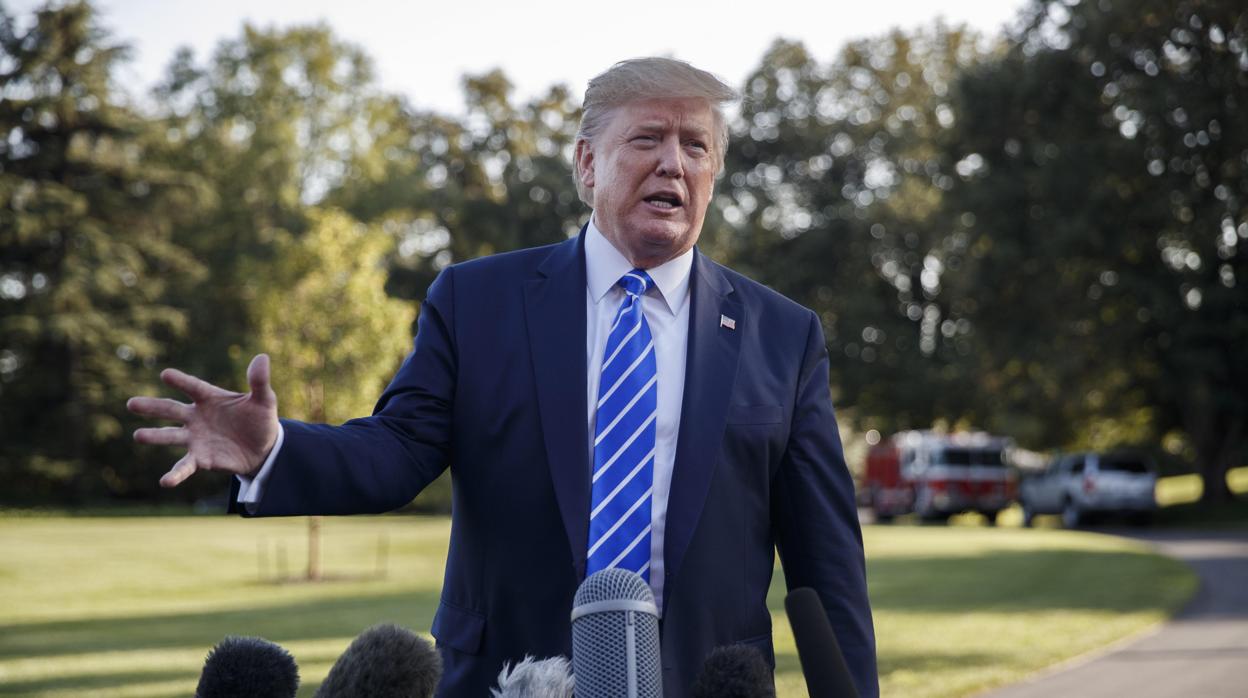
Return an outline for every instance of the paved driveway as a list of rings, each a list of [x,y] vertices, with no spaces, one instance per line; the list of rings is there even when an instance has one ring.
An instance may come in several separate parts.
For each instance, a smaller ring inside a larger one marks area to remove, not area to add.
[[[1167,531],[1113,530],[1109,532],[1148,541],[1162,553],[1183,561],[1196,571],[1202,583],[1192,602],[1175,618],[1155,632],[1099,656],[1085,658],[1044,673],[1025,682],[982,694],[979,698],[1047,698],[1055,696],[1078,698],[1171,698],[1182,697],[1219,698],[1248,698],[1248,531]]]

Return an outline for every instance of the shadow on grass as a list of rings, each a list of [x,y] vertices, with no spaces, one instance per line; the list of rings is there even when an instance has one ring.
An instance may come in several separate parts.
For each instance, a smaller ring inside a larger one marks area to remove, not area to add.
[[[898,556],[868,560],[868,580],[871,605],[874,610],[956,615],[971,612],[1009,613],[1093,610],[1117,613],[1178,610],[1196,589],[1189,571],[1181,563],[1146,553],[1070,550],[1006,551],[977,555],[953,556]],[[775,614],[783,613],[786,587],[779,569],[768,597],[768,608]]]
[[[1000,656],[985,653],[965,652],[944,652],[937,654],[899,653],[892,652],[879,656],[879,676],[886,676],[896,671],[902,670],[919,674],[933,673],[952,670],[961,670],[967,667],[990,666],[1001,662]]]
[[[1160,508],[1154,518],[1154,525],[1165,528],[1181,527],[1186,528],[1228,528],[1233,529],[1248,528],[1248,496],[1238,496],[1225,503],[1214,505],[1208,505],[1197,502],[1173,505]]]
[[[879,655],[879,675],[884,676],[894,671],[902,669],[919,673],[935,672],[952,669],[958,669],[970,666],[984,666],[1000,660],[998,657],[982,653],[956,652],[951,651],[937,654],[910,654],[891,652]],[[796,652],[788,651],[778,651],[775,655],[775,671],[777,675],[788,673],[803,675],[799,658]]]
[[[11,695],[18,696],[39,694],[44,692],[73,690],[85,692],[90,691],[107,691],[134,687],[149,683],[162,683],[170,681],[187,681],[188,689],[193,688],[198,679],[197,672],[152,670],[99,674],[86,674],[19,681],[6,681],[0,685],[0,695]]]
[[[1117,613],[1176,610],[1190,595],[1195,586],[1183,583],[1191,574],[1181,563],[1151,555],[1127,552],[1067,550],[998,551],[982,555],[930,557],[890,557],[868,561],[868,575],[873,609],[956,614],[975,611],[1013,613],[1064,610],[1090,610]]]
[[[226,635],[259,636],[277,643],[354,636],[370,625],[380,622],[392,622],[421,631],[429,629],[438,601],[437,591],[405,591],[387,594],[324,599],[263,607],[177,614],[0,625],[0,659],[55,656],[88,652],[187,648],[202,649],[205,654]]]

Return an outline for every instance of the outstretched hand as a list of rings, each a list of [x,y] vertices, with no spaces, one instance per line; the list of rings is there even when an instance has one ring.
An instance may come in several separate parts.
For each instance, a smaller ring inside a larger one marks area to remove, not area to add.
[[[134,439],[140,443],[186,447],[186,453],[159,482],[163,487],[175,487],[198,470],[220,470],[236,474],[251,475],[258,471],[276,441],[279,427],[276,395],[270,386],[269,356],[261,353],[252,359],[247,371],[250,393],[228,391],[176,369],[166,369],[159,374],[164,383],[183,392],[193,401],[189,404],[166,398],[134,397],[127,401],[127,409],[142,416],[179,422],[181,426],[141,428],[134,432]]]

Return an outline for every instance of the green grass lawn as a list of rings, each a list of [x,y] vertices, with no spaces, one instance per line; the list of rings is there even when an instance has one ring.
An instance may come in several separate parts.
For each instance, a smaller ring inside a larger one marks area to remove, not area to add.
[[[63,696],[186,696],[192,693],[206,651],[227,634],[258,635],[282,644],[297,657],[307,697],[359,630],[385,620],[427,632],[440,586],[449,526],[447,519],[390,516],[324,519],[325,572],[340,579],[321,583],[272,583],[280,567],[293,576],[303,571],[306,520],[244,520],[228,517],[87,518],[0,516],[0,695]],[[883,691],[886,696],[959,696],[1018,679],[1035,670],[1139,632],[1166,617],[1190,596],[1196,583],[1186,568],[1126,541],[1088,533],[1004,528],[868,527],[865,533]],[[805,696],[796,653],[783,611],[783,587],[778,575],[769,600],[775,619],[779,695]],[[388,548],[385,578],[377,578],[379,540]]]

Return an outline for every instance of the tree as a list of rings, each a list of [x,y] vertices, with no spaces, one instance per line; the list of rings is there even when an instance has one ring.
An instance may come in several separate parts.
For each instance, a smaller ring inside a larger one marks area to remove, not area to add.
[[[317,211],[310,214],[311,228],[301,236],[279,233],[274,242],[274,259],[256,267],[248,277],[246,293],[256,329],[255,346],[269,352],[277,371],[274,386],[283,415],[305,421],[338,423],[370,412],[371,405],[411,345],[409,330],[416,314],[412,304],[386,296],[384,260],[391,240],[380,231],[365,227],[339,211]],[[308,580],[320,579],[320,517],[309,518]]]
[[[299,236],[309,229],[308,211],[345,177],[344,163],[370,144],[364,124],[385,99],[375,88],[370,60],[360,48],[336,40],[327,27],[315,26],[266,31],[245,25],[239,38],[222,41],[211,59],[200,66],[188,50],[179,51],[154,95],[163,108],[152,118],[168,141],[167,156],[171,167],[200,173],[215,193],[211,206],[192,221],[175,228],[175,239],[208,265],[211,276],[184,299],[190,313],[190,336],[194,338],[178,355],[178,365],[211,381],[230,381],[242,372],[248,358],[242,348],[252,343],[255,333],[246,293],[251,260],[273,260],[275,241],[287,234]]]
[[[85,2],[37,10],[32,27],[19,34],[8,16],[0,18],[0,168],[0,328],[4,340],[0,352],[0,476],[21,486],[5,488],[5,499],[86,499],[108,494],[131,495],[156,482],[127,452],[122,439],[125,397],[155,390],[153,366],[186,331],[186,313],[167,301],[167,290],[202,275],[202,267],[171,241],[171,226],[197,210],[195,179],[152,162],[154,142],[144,122],[119,101],[111,80],[111,68],[125,56],[125,48],[111,43]]]
[[[953,167],[940,147],[955,121],[947,90],[958,71],[983,56],[982,39],[966,30],[939,26],[850,43],[832,64],[820,66],[800,44],[776,41],[746,83],[745,99],[718,204],[724,221],[714,245],[721,256],[820,313],[831,356],[832,382],[839,406],[851,409],[856,422],[886,430],[929,426],[937,420],[955,421],[972,408],[977,390],[968,370],[972,341],[964,295],[950,285],[946,271],[957,269],[966,250],[962,221],[947,214],[942,201]]]
[[[1243,203],[1248,193],[1248,122],[1242,95],[1248,94],[1248,17],[1238,2],[1194,0],[1117,3],[1035,2],[1029,9],[1030,19],[1001,60],[969,74],[959,83],[961,119],[957,157],[979,163],[954,192],[955,206],[976,218],[974,284],[990,290],[972,318],[978,327],[992,329],[984,372],[1002,388],[1017,387],[1034,410],[1051,410],[1068,429],[1050,433],[1065,442],[1163,441],[1194,460],[1203,478],[1206,504],[1229,499],[1225,473],[1248,455],[1248,367],[1242,355],[1248,343],[1248,298],[1239,287],[1248,272],[1248,224]],[[1109,425],[1120,427],[1107,434],[1080,428],[1082,424]]]
[[[497,70],[463,79],[468,111],[463,119],[413,111],[397,98],[375,113],[368,132],[376,134],[369,149],[360,151],[346,169],[350,175],[325,201],[343,208],[364,221],[379,223],[399,240],[389,288],[394,295],[420,299],[438,271],[451,263],[494,253],[560,241],[577,232],[588,212],[572,188],[570,157],[579,115],[566,88],[555,85],[545,95],[519,107],[511,102],[511,83]]]
[[[270,353],[275,369],[274,385],[284,416],[321,423],[338,423],[371,412],[372,404],[411,347],[410,327],[416,314],[412,303],[386,295],[385,259],[392,241],[383,232],[363,225],[338,210],[316,210],[310,213],[311,228],[300,236],[282,232],[275,237],[273,261],[252,262],[245,289],[256,330],[251,345]]]

